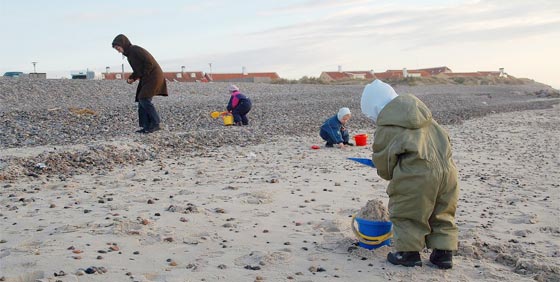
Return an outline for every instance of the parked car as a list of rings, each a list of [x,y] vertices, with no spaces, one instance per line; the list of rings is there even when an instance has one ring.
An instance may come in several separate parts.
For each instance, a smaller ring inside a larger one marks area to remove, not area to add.
[[[18,72],[12,71],[14,72],[5,72],[3,76],[6,77],[20,77],[24,76],[24,73],[22,72]]]

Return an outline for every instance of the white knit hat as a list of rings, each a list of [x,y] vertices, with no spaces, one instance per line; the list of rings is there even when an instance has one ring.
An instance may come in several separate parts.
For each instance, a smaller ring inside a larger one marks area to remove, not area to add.
[[[228,87],[229,92],[239,91],[239,89],[235,84],[234,86],[233,84]]]
[[[340,109],[339,110],[337,114],[337,117],[339,121],[342,121],[342,118],[346,115],[351,114],[351,113],[349,109],[350,108],[344,107]]]
[[[385,83],[378,79],[369,84],[365,86],[362,94],[361,101],[361,107],[362,113],[375,122],[376,122],[379,114],[386,105],[391,101],[399,95],[395,91],[390,85]]]

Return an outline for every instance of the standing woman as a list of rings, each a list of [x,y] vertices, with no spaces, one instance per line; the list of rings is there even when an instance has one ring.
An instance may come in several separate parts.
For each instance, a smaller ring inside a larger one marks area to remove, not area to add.
[[[132,45],[129,39],[124,34],[120,34],[112,41],[112,47],[125,56],[133,70],[133,72],[126,81],[131,84],[138,80],[139,82],[136,93],[135,100],[138,104],[139,126],[143,128],[135,132],[142,133],[151,133],[160,130],[160,118],[152,102],[152,98],[157,95],[162,96],[168,96],[167,85],[161,68],[157,62],[150,53],[141,47],[136,45]]]

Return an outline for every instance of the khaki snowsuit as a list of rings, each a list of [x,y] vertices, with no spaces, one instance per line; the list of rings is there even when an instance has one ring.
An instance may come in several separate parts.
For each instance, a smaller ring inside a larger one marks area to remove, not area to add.
[[[459,190],[456,167],[452,159],[451,145],[447,133],[437,122],[432,119],[432,114],[425,104],[413,95],[399,95],[386,105],[379,114],[373,147],[373,160],[377,168],[378,175],[384,179],[390,180],[387,190],[389,201],[388,208],[394,231],[394,246],[397,251],[420,251],[426,246],[431,249],[450,250],[457,250],[458,238],[458,230],[454,222]]]

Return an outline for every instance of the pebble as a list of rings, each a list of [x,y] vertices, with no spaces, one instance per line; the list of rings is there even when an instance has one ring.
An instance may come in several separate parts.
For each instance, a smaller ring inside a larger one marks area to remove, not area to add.
[[[87,151],[71,152],[59,151],[38,157],[22,158],[5,165],[0,173],[0,179],[16,179],[23,176],[38,177],[44,174],[54,175],[62,179],[81,172],[88,172],[93,169],[106,170],[122,164],[134,165],[147,161],[155,150],[162,157],[176,157],[179,152],[191,152],[193,147],[218,146],[235,143],[243,137],[245,144],[261,144],[280,136],[300,135],[317,136],[317,128],[327,117],[332,116],[340,105],[340,99],[323,99],[344,94],[348,96],[346,107],[358,109],[363,85],[340,85],[332,86],[305,84],[282,85],[251,83],[238,83],[242,90],[260,102],[250,114],[250,118],[260,121],[249,126],[251,134],[247,135],[245,130],[234,131],[215,122],[209,117],[200,119],[203,110],[195,109],[192,105],[210,105],[223,102],[224,90],[229,83],[190,83],[168,82],[171,93],[195,93],[185,100],[184,95],[171,95],[158,102],[158,109],[167,129],[148,137],[155,141],[144,149],[122,150],[110,145],[101,145]],[[130,86],[117,81],[92,80],[78,81],[57,79],[41,80],[13,80],[1,79],[0,84],[0,93],[11,93],[10,98],[2,100],[4,122],[0,123],[0,149],[48,145],[89,144],[123,137],[123,133],[138,138],[131,121],[136,119],[136,106],[125,93],[130,92]],[[474,85],[467,88],[451,85],[396,86],[397,93],[413,93],[429,105],[437,121],[441,124],[458,124],[463,120],[498,112],[507,112],[515,110],[546,108],[554,102],[552,98],[559,97],[558,91],[537,83],[528,83],[523,85]],[[352,118],[352,128],[371,128],[371,121],[361,114]],[[268,116],[281,116],[287,112],[291,114],[293,122],[278,122]],[[69,108],[94,109],[95,115],[78,115]],[[172,135],[167,132],[205,132],[186,139],[181,136]],[[492,99],[486,100],[487,104],[483,108],[478,94],[491,95]],[[269,183],[279,183],[279,178],[268,178]],[[538,102],[522,103],[542,96]],[[11,166],[18,166],[26,169],[6,169]],[[284,103],[296,98],[299,103]],[[64,97],[64,106],[60,105],[60,97]],[[164,181],[160,176],[151,181]],[[512,92],[528,94],[512,96]],[[125,113],[121,115],[114,115],[117,111]],[[34,164],[45,164],[38,167]],[[322,101],[316,103],[306,101]]]
[[[255,266],[247,265],[243,268],[250,270],[259,270],[262,268],[259,266]]]
[[[86,274],[84,270],[82,269],[78,270],[77,270],[75,274],[78,276],[84,276],[82,275]]]

